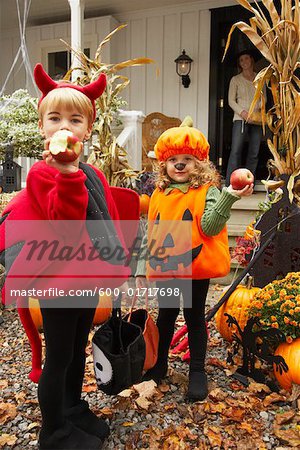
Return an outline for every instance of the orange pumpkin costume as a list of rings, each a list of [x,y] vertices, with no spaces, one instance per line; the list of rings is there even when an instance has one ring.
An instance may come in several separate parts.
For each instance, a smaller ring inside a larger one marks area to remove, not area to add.
[[[156,189],[151,197],[148,218],[149,222],[148,229],[148,243],[152,242],[150,259],[147,264],[147,278],[182,278],[205,279],[225,276],[230,271],[230,260],[227,230],[226,225],[219,234],[212,236],[205,235],[201,227],[201,219],[204,210],[207,191],[211,185],[207,184],[196,189],[189,189],[187,193],[183,195],[181,191],[175,188],[167,195],[163,192]],[[166,254],[161,258],[154,259],[159,248],[164,248],[164,242],[170,228],[172,228],[171,237],[174,243],[174,250],[166,247]],[[189,251],[195,253],[190,255],[189,261],[192,265],[185,268],[180,260],[180,254],[185,254]],[[167,270],[167,262],[161,261],[171,257],[178,259],[178,267]],[[190,234],[188,229],[191,225]],[[156,230],[160,226],[160,231]]]

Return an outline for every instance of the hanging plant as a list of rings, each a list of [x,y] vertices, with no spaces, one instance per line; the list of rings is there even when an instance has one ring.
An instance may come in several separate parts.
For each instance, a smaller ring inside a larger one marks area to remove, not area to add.
[[[267,125],[272,133],[272,139],[268,139],[268,146],[274,158],[269,162],[277,175],[286,174],[290,176],[287,185],[290,201],[294,200],[295,192],[294,187],[295,179],[300,173],[300,82],[297,72],[300,59],[300,6],[299,1],[285,0],[280,0],[278,8],[272,0],[262,0],[259,5],[256,1],[254,6],[247,0],[236,0],[239,4],[253,14],[248,23],[240,21],[232,26],[228,36],[223,59],[228,49],[233,31],[237,28],[247,36],[252,43],[260,52],[269,64],[258,73],[254,81],[256,92],[249,111],[249,117],[253,112],[256,104],[260,99],[263,107],[261,116],[263,127]],[[268,87],[272,95],[273,105],[267,112],[263,92],[264,84]],[[300,196],[296,196],[296,202],[300,204]]]

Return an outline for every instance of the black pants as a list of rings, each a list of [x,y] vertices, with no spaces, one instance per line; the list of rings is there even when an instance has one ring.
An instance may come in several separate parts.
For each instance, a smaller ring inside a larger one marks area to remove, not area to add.
[[[93,307],[85,308],[61,308],[49,307],[49,302],[61,301],[60,300],[41,300],[41,311],[43,319],[43,326],[46,349],[46,355],[45,362],[38,387],[38,398],[42,415],[43,429],[51,432],[63,425],[64,421],[64,410],[74,406],[80,402],[85,366],[85,351],[91,326],[95,311]],[[92,303],[90,297],[88,302]],[[69,303],[72,304],[72,298]]]
[[[157,321],[160,337],[158,355],[158,361],[167,361],[170,344],[173,336],[176,320],[180,310],[180,297],[177,295],[168,296],[164,295],[167,291],[175,293],[174,289],[178,288],[182,294],[183,300],[183,313],[188,329],[188,337],[190,353],[190,370],[195,371],[204,371],[204,366],[207,347],[207,332],[205,320],[205,303],[209,285],[209,279],[201,280],[184,280],[172,279],[174,280],[156,282],[156,285],[159,290],[157,294],[159,305],[159,312]]]

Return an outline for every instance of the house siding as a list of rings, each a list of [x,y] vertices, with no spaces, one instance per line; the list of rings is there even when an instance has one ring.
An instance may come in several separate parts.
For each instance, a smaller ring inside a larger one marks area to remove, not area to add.
[[[235,0],[203,0],[197,2],[162,8],[158,8],[111,16],[88,19],[84,20],[84,47],[89,46],[93,55],[101,39],[119,24],[127,22],[127,27],[112,37],[111,42],[104,46],[102,60],[106,62],[118,62],[133,58],[146,56],[155,60],[155,64],[127,69],[121,72],[130,78],[131,82],[122,95],[128,103],[128,109],[139,110],[146,114],[156,111],[183,119],[188,114],[193,117],[195,125],[208,135],[209,83],[210,31],[210,8],[236,4]],[[26,28],[26,42],[31,65],[41,62],[47,67],[47,52],[58,51],[66,49],[60,38],[70,42],[70,23],[67,22]],[[19,48],[19,29],[1,34],[2,63],[0,69],[0,78],[2,86]],[[183,87],[180,79],[176,73],[174,60],[181,52],[183,48],[193,60],[190,76],[191,82],[189,89]],[[30,77],[26,79],[25,70],[17,70],[20,64],[17,64],[6,87],[5,93],[10,93],[17,89],[26,87],[34,94],[38,95]]]

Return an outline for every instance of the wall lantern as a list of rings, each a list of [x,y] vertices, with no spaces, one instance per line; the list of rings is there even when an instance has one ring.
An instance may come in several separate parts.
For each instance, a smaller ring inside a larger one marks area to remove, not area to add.
[[[182,77],[182,83],[185,88],[188,88],[190,84],[190,79],[189,75],[191,68],[191,63],[194,61],[186,54],[185,50],[183,50],[181,55],[175,59],[176,67],[176,71],[178,75]]]

